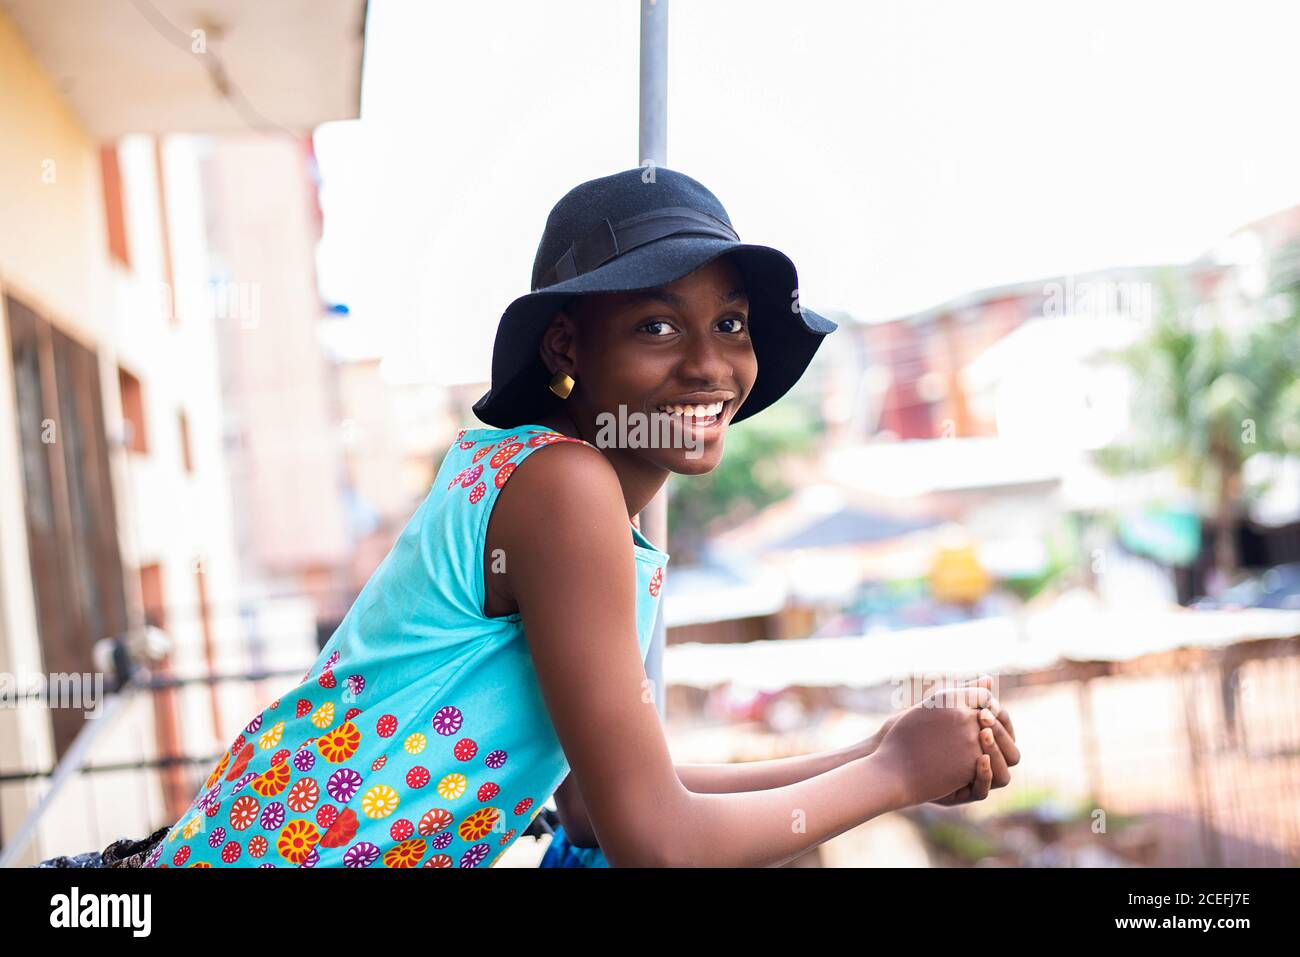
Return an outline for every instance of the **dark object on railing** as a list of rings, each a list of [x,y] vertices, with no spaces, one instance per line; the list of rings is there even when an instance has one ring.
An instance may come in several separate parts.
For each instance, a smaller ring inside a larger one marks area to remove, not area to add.
[[[544,807],[538,815],[537,814],[524,831],[522,836],[530,836],[536,838],[544,836],[553,836],[560,823],[558,812]]]
[[[60,856],[42,861],[33,866],[39,868],[142,868],[146,858],[166,836],[172,825],[168,825],[159,829],[145,839],[120,838],[101,851],[92,851],[70,856]]]

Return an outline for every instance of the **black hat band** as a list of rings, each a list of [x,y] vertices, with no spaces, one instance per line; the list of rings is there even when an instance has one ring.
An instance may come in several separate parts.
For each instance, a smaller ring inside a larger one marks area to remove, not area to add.
[[[636,215],[612,225],[607,218],[570,245],[551,268],[544,273],[534,287],[535,291],[592,271],[612,259],[642,245],[673,235],[703,235],[739,242],[738,234],[726,223],[706,213],[687,207],[669,207]]]

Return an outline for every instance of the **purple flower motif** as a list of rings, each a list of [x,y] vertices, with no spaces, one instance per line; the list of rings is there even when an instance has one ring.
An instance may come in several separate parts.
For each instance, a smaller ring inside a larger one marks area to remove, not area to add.
[[[279,800],[269,804],[263,809],[259,821],[260,826],[266,830],[277,830],[283,826],[286,815],[284,806]]]
[[[340,657],[340,652],[336,649],[331,654],[323,665],[323,670],[330,670]]]
[[[442,831],[433,838],[430,845],[435,849],[444,849],[450,845],[453,840],[453,834],[449,831]]]
[[[352,846],[344,855],[344,866],[352,868],[362,868],[367,867],[374,863],[380,856],[380,850],[378,846],[370,842],[363,841]]]
[[[482,464],[477,464],[468,472],[461,481],[462,488],[468,488],[474,484],[483,473],[483,468]]]
[[[293,764],[296,769],[302,772],[307,772],[311,770],[315,763],[315,754],[311,751],[305,748],[296,753],[293,759]]]
[[[216,848],[220,846],[224,843],[226,833],[226,829],[222,826],[217,826],[210,834],[208,838],[209,847]]]
[[[341,803],[348,803],[356,793],[363,780],[359,773],[347,767],[343,767],[334,772],[327,780],[326,789],[331,798]]]
[[[198,809],[206,811],[214,805],[219,804],[221,791],[221,783],[219,782],[200,796],[195,805]]]
[[[359,695],[364,689],[366,685],[364,677],[360,674],[355,674],[350,676],[345,680],[352,695]]]
[[[463,714],[458,708],[448,705],[439,710],[435,715],[432,722],[435,730],[442,735],[447,736],[457,733],[463,724]]]
[[[268,868],[274,868],[278,865],[269,862],[265,862],[258,865],[259,869]]]
[[[261,727],[263,718],[261,714],[259,714],[245,727],[245,733],[250,734],[255,734]]]
[[[248,772],[241,776],[232,788],[231,794],[234,795],[239,793],[253,778],[258,775],[254,772]]]
[[[485,843],[481,843],[473,846],[466,851],[461,857],[459,866],[463,868],[470,868],[475,867],[485,859],[490,849],[489,844]]]
[[[299,866],[299,868],[313,868],[319,863],[320,857],[317,847],[314,847],[308,856]]]
[[[144,866],[148,868],[152,868],[156,867],[157,863],[161,856],[162,852],[162,842],[159,842],[146,859]]]
[[[500,768],[506,763],[507,754],[504,750],[498,749],[489,753],[485,758],[485,764],[490,768],[495,770]]]

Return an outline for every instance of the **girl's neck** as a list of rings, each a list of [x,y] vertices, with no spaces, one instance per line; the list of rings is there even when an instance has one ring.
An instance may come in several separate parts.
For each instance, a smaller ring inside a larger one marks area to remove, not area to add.
[[[568,412],[540,418],[537,423],[567,436],[581,439],[600,449],[614,467],[621,486],[629,518],[638,515],[661,489],[669,474],[668,470],[654,465],[637,455],[635,450],[616,448],[601,448],[596,441],[596,428],[584,429],[579,427]]]

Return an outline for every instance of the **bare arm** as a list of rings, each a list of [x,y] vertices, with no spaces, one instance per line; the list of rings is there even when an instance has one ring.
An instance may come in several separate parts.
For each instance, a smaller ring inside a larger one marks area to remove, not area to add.
[[[775,788],[811,778],[856,759],[868,756],[875,748],[879,734],[874,734],[869,738],[843,748],[777,759],[734,763],[707,763],[675,764],[675,771],[683,786],[695,793],[731,793]],[[570,773],[555,793],[556,805],[569,843],[579,847],[595,847],[597,843],[579,787]]]
[[[741,792],[697,793],[685,786],[672,762],[652,695],[643,694],[647,681],[635,634],[635,566],[628,539],[625,505],[615,473],[598,450],[566,443],[532,456],[519,466],[496,505],[509,569],[509,587],[519,607],[543,697],[587,809],[595,836],[609,861],[616,866],[678,865],[758,866],[784,863],[867,819],[907,803],[900,762],[869,756],[855,758],[803,780]],[[803,765],[795,759],[782,762],[773,781]]]

